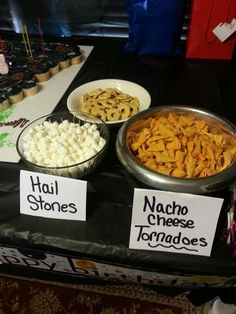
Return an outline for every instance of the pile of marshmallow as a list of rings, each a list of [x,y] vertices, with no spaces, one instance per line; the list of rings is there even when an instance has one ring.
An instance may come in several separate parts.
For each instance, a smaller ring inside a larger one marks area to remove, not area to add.
[[[30,162],[45,167],[64,167],[74,165],[88,160],[97,154],[103,148],[106,143],[105,139],[101,136],[96,124],[86,123],[82,125],[65,120],[59,123],[55,122],[45,121],[41,124],[32,126],[24,136],[22,145],[25,158]]]

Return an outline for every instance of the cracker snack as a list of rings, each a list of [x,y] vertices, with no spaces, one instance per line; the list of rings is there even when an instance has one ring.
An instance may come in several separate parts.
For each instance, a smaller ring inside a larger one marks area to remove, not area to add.
[[[115,88],[108,88],[102,89],[100,88],[93,91],[82,96],[81,103],[82,101],[82,111],[92,114],[100,118],[104,121],[116,121],[126,119],[135,114],[139,111],[139,101],[137,97],[134,97],[124,93]]]
[[[163,114],[157,114],[147,118],[140,119],[132,126],[128,132],[127,140],[130,148],[135,157],[148,168],[156,172],[176,177],[187,178],[198,178],[210,176],[220,172],[230,166],[236,157],[236,139],[223,125],[211,120],[207,120],[190,113],[170,112]]]

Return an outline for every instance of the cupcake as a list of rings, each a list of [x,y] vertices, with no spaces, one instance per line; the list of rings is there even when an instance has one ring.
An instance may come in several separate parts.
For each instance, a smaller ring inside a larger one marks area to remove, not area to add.
[[[70,65],[70,59],[67,54],[60,54],[59,56],[58,54],[59,61],[59,65],[60,69],[64,69],[69,67]]]
[[[70,52],[71,50],[69,45],[67,44],[58,43],[54,46],[56,51],[57,52],[62,53],[66,53],[65,54]]]
[[[19,58],[18,60],[17,55],[13,55],[13,54],[9,56],[6,56],[6,62],[8,65],[10,70],[13,69],[15,69],[19,64]],[[21,62],[22,62],[21,58],[20,61]]]
[[[10,86],[8,89],[7,89],[9,97],[10,104],[14,104],[20,102],[24,97],[21,85],[19,84],[15,85]]]
[[[70,45],[70,50],[78,53],[81,54],[80,48],[78,44],[72,43]]]
[[[8,93],[4,90],[0,90],[0,112],[5,110],[6,109],[10,106],[10,103],[8,97]]]
[[[28,69],[24,72],[23,81],[30,81],[35,80],[34,76],[34,72],[31,70]]]
[[[70,60],[71,65],[78,64],[81,62],[82,58],[82,57],[81,53],[73,51],[74,52],[71,52],[67,54]]]
[[[7,74],[3,74],[5,75],[0,75],[0,89],[1,89],[5,88],[9,86],[9,75]]]
[[[22,80],[24,76],[24,72],[21,70],[16,70],[18,71],[11,72],[9,75],[10,79],[12,82],[13,83],[17,82]]]
[[[57,74],[60,70],[59,63],[57,60],[50,60],[48,61],[49,67],[49,72],[51,76],[53,76]]]
[[[38,90],[38,86],[36,82],[33,80],[28,80],[30,81],[25,81],[23,82],[23,86],[22,91],[23,89],[23,94],[25,97],[32,96],[36,94],[37,94]]]
[[[50,76],[49,70],[49,66],[47,62],[46,61],[42,61],[42,62],[38,64],[35,70],[35,77],[37,82],[44,82],[49,80]]]

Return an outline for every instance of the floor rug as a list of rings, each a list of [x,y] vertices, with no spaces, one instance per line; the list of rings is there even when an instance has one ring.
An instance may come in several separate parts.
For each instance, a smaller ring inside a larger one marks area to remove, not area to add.
[[[180,295],[173,297],[162,295],[150,289],[140,285],[120,285],[116,284],[100,286],[96,285],[74,284],[66,284],[58,282],[52,282],[16,277],[0,275],[0,314],[95,314],[199,314],[204,312],[199,308],[195,308],[187,299],[185,295]]]

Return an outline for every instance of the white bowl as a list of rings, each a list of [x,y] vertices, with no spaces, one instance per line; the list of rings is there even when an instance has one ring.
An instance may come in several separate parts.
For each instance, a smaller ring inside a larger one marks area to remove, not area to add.
[[[105,79],[101,80],[98,80],[90,82],[80,86],[71,92],[67,100],[67,106],[70,112],[82,112],[81,105],[81,99],[84,94],[89,93],[99,88],[103,89],[108,88],[115,88],[122,92],[138,98],[140,104],[139,108],[139,112],[149,108],[151,102],[151,98],[149,94],[146,89],[139,85],[135,83],[129,81],[116,79]],[[122,123],[128,119],[122,119],[124,120],[109,121],[105,121],[106,124],[113,124]]]

